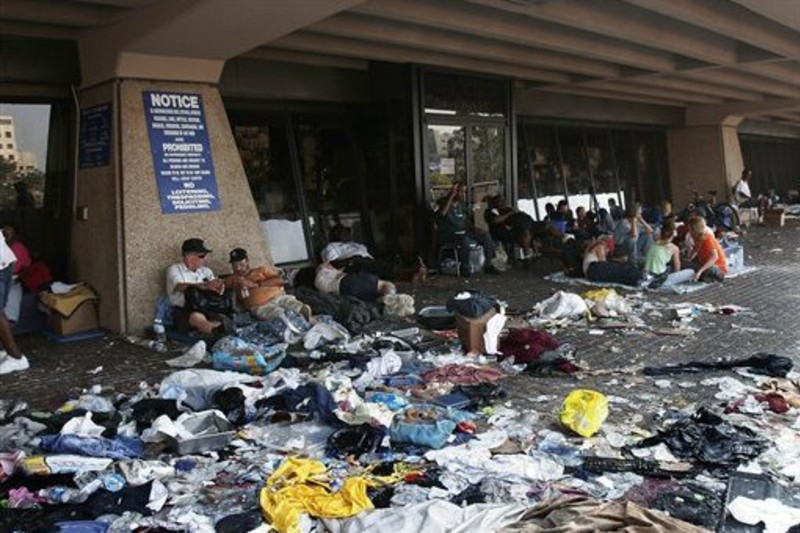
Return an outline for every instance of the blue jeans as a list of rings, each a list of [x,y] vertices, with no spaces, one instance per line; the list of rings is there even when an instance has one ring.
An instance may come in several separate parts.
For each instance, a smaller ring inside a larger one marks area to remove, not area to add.
[[[11,288],[13,276],[14,262],[0,272],[0,310],[5,308]]]

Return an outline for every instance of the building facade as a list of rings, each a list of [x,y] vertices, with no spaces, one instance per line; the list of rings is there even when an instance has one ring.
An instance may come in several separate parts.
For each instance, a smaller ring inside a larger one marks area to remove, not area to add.
[[[329,0],[317,2],[222,0],[170,1],[41,0],[44,10],[11,1],[0,17],[5,65],[0,92],[7,102],[47,102],[51,107],[44,205],[28,224],[68,279],[91,282],[102,296],[103,325],[118,331],[138,330],[150,322],[166,266],[177,260],[180,241],[191,236],[203,237],[216,252],[212,266],[223,271],[225,251],[238,245],[249,249],[254,260],[293,265],[314,260],[331,227],[341,224],[382,256],[431,254],[431,206],[457,181],[466,183],[476,225],[483,224],[483,198],[498,193],[539,219],[546,204],[566,198],[573,207],[671,200],[677,207],[689,201],[692,190],[729,190],[746,165],[753,167],[756,190],[794,191],[800,172],[800,15],[790,4],[752,0],[626,0],[509,2],[505,0]]]

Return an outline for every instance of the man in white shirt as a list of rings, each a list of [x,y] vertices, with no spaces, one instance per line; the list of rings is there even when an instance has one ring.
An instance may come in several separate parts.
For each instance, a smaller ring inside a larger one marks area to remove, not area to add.
[[[166,275],[166,286],[167,294],[173,307],[173,320],[176,331],[187,332],[192,328],[206,334],[212,334],[214,330],[221,327],[223,323],[214,317],[207,317],[203,312],[186,310],[185,305],[186,301],[185,294],[187,289],[194,287],[223,294],[225,290],[224,282],[216,277],[211,269],[205,266],[207,254],[212,252],[204,246],[204,241],[196,237],[184,241],[182,245],[182,262],[168,267]]]
[[[3,310],[6,304],[11,287],[14,265],[17,259],[15,255],[3,238],[0,238],[0,337],[4,350],[0,352],[0,375],[27,369],[29,365],[27,358],[22,354],[15,341],[10,324]]]
[[[769,198],[760,194],[754,198],[749,185],[749,181],[752,176],[752,171],[745,167],[740,178],[733,187],[733,204],[741,208],[748,208],[757,207],[759,216],[763,215],[764,211],[769,207]]]

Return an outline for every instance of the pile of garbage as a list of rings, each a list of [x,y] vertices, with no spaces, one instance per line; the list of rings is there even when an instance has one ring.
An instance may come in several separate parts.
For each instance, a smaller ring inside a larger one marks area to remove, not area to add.
[[[295,312],[245,327],[208,348],[202,342],[169,363],[179,368],[156,385],[142,383],[133,395],[95,386],[51,413],[31,411],[25,405],[5,400],[0,407],[0,531],[122,532],[137,531],[245,532],[250,531],[476,531],[622,530],[629,527],[688,532],[714,530],[724,525],[765,523],[767,531],[786,531],[800,521],[800,506],[793,500],[792,483],[800,480],[799,421],[800,389],[789,359],[767,353],[715,367],[740,372],[752,385],[728,377],[702,381],[721,390],[708,404],[661,410],[649,424],[616,418],[611,398],[597,389],[572,387],[552,419],[531,409],[519,409],[506,400],[505,382],[545,375],[570,380],[578,369],[573,348],[546,331],[525,327],[506,328],[503,303],[479,294],[458,295],[435,314],[437,333],[411,325],[400,330],[356,334],[328,316],[309,321]],[[584,300],[560,296],[537,307],[539,315],[564,313],[565,318],[630,313],[631,304],[608,293]],[[652,379],[698,371],[702,363],[646,369]],[[481,342],[480,354],[469,348]]]

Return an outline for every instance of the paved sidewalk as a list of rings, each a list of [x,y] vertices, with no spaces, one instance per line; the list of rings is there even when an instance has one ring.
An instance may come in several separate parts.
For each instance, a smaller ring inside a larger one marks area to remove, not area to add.
[[[612,331],[600,336],[590,335],[586,329],[569,328],[556,334],[559,340],[571,343],[577,350],[577,357],[594,369],[628,369],[636,363],[657,364],[695,360],[711,360],[725,356],[741,357],[764,351],[790,356],[797,362],[797,349],[800,345],[800,323],[795,310],[800,297],[797,287],[800,270],[800,224],[791,219],[784,228],[753,228],[741,241],[746,251],[746,264],[759,267],[756,271],[685,296],[658,294],[647,296],[662,302],[689,302],[738,305],[751,308],[755,314],[729,316],[705,314],[692,323],[701,330],[690,337],[659,336],[652,334],[632,335]],[[53,344],[36,335],[20,338],[20,344],[32,363],[29,371],[0,377],[0,398],[23,400],[40,409],[54,408],[82,389],[97,383],[125,392],[135,389],[141,381],[156,382],[173,370],[162,362],[171,355],[161,354],[126,342],[124,338],[112,335],[99,340],[70,344]],[[483,276],[467,279],[448,277],[433,278],[424,286],[399,288],[414,293],[418,309],[426,305],[442,304],[460,288],[476,287],[507,301],[512,309],[524,311],[558,290],[583,292],[584,287],[556,284],[542,279],[543,275],[557,270],[557,264],[550,259],[542,259],[528,269],[519,268],[500,276]],[[573,377],[539,377],[517,376],[507,381],[509,400],[522,407],[540,395],[552,396],[535,409],[552,412],[552,407],[565,392],[577,386],[593,386],[607,393],[629,396],[653,394],[682,403],[703,395],[700,390],[655,389],[651,382],[641,377],[588,377],[579,382]],[[732,325],[770,329],[775,333],[755,333],[734,329]],[[620,394],[621,387],[628,387],[625,394]]]

